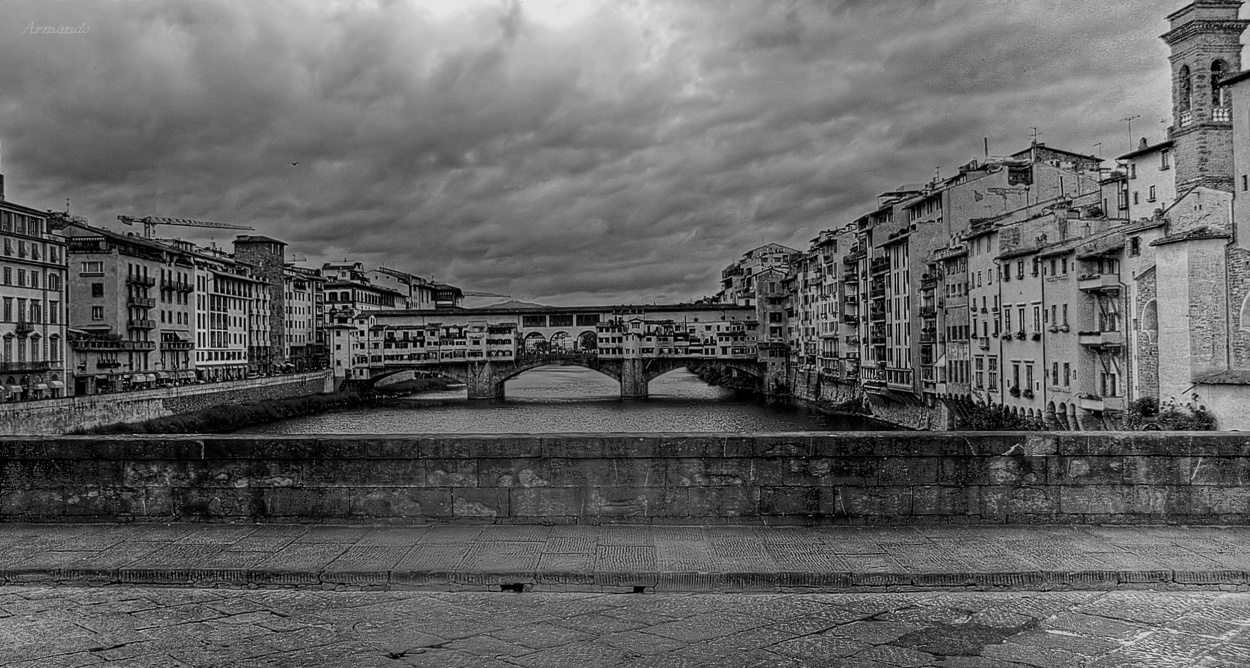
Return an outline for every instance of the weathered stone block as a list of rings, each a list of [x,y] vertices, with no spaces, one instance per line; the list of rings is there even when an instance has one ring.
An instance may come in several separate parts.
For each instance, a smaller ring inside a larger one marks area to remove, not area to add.
[[[505,458],[536,457],[541,455],[542,437],[534,435],[514,434],[500,434],[498,435],[480,435],[472,437],[460,437],[453,435],[426,436],[416,440],[417,448],[422,458]]]
[[[666,484],[669,463],[677,460],[650,458],[625,458],[614,460],[609,477],[610,484],[617,487],[662,487]]]
[[[362,488],[346,490],[346,514],[358,518],[389,518],[448,517],[452,515],[453,504],[449,490],[407,487],[403,488]]]
[[[570,434],[541,438],[542,456],[548,458],[603,458],[647,456],[661,448],[659,437],[638,435],[614,435],[610,436]]]
[[[936,484],[938,477],[939,459],[931,457],[890,457],[883,460],[880,467],[879,484],[886,486],[900,486]]]
[[[421,462],[425,474],[423,486],[428,487],[474,487],[478,485],[478,474],[477,461],[472,459],[467,460],[455,459],[429,459]]]
[[[289,488],[261,488],[263,503],[263,515],[272,518],[337,518],[346,517],[349,513],[348,491],[343,488],[321,488],[311,489]]]
[[[932,486],[917,486],[912,491],[912,515],[968,516],[980,516],[980,500],[976,487]]]
[[[1124,458],[1117,456],[1066,456],[1053,460],[1057,464],[1052,472],[1051,484],[1068,485],[1121,484],[1124,479]]]
[[[666,478],[668,485],[683,487],[738,486],[749,485],[753,482],[753,460],[744,458],[714,458],[704,459],[684,458],[669,460]]]
[[[1187,463],[1189,458],[1183,457],[1149,456],[1124,456],[1123,482],[1131,484],[1140,485],[1169,485],[1184,484],[1188,482]]]
[[[837,488],[841,506],[846,509],[849,515],[856,516],[904,517],[912,514],[912,491],[911,487],[885,488],[861,488],[844,486]]]
[[[0,509],[6,518],[46,518],[54,520],[65,515],[64,495],[61,489],[14,489],[6,487],[0,489]]]
[[[880,438],[866,436],[852,432],[845,432],[841,433],[820,433],[812,436],[813,456],[819,458],[862,457],[873,456],[875,449],[879,446]]]
[[[1065,514],[1113,514],[1130,512],[1134,498],[1133,485],[1098,485],[1082,486],[1066,485],[1059,487],[1059,511]]]
[[[569,487],[534,487],[532,488],[510,488],[509,493],[509,505],[513,517],[580,517],[587,491],[583,488]]]
[[[821,489],[814,487],[761,487],[760,492],[760,514],[766,516],[816,515],[821,513]]]
[[[813,451],[812,438],[809,433],[785,433],[787,434],[761,435],[748,438],[728,437],[725,442],[725,457],[804,457],[811,456]]]
[[[581,512],[582,517],[601,518],[629,518],[668,517],[671,512],[669,495],[664,487],[591,487],[585,495],[585,504]]]
[[[872,457],[845,457],[843,458],[814,458],[806,462],[809,473],[812,477],[818,480],[820,485],[837,485],[868,486],[878,484],[881,470],[882,459]]]
[[[257,477],[250,482],[254,486],[290,486],[317,487],[424,486],[426,482],[426,470],[424,462],[417,460],[353,460],[319,459],[306,462],[297,470],[276,466],[254,473]]]
[[[506,517],[510,515],[509,494],[507,489],[499,488],[453,488],[451,492],[452,496],[452,516],[459,518],[489,518]]]
[[[205,520],[237,519],[250,518],[268,514],[263,491],[249,488],[206,488],[184,487],[171,490],[170,501],[173,514],[182,517],[188,517]],[[316,513],[310,513],[300,516],[307,517],[314,517]],[[291,515],[296,513],[281,513],[285,515]]]
[[[758,487],[738,486],[714,486],[710,487],[693,487],[685,490],[688,494],[684,500],[675,494],[672,498],[675,514],[693,518],[738,518],[758,516],[760,491]]]

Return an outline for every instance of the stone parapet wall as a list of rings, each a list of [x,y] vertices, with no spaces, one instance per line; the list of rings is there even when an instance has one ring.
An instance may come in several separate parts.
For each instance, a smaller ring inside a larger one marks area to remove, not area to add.
[[[1011,523],[1250,523],[1250,437],[1234,434],[1096,433],[933,433],[857,432],[746,435],[682,434],[288,437],[281,436],[91,437],[11,438],[0,442],[0,519],[6,521],[425,522],[759,524]]]
[[[192,412],[217,405],[247,403],[270,399],[313,395],[334,391],[329,370],[237,381],[190,385],[120,393],[79,396],[39,401],[0,404],[0,435],[50,435],[122,422],[136,422]]]

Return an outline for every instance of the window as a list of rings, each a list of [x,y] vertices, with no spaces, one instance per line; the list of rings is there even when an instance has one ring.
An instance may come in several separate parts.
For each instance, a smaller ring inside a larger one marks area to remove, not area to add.
[[[1026,376],[1026,385],[1021,389],[1032,390],[1034,386],[1034,368],[1032,364],[1028,364],[1025,366]]]
[[[1138,191],[1134,191],[1132,194],[1133,205],[1140,205],[1140,199]]]
[[[1130,174],[1129,178],[1136,179],[1137,177],[1136,163],[1130,163]]]
[[[1017,263],[1017,279],[1024,279],[1024,261],[1020,259]]]
[[[1131,237],[1130,240],[1130,256],[1139,256],[1141,251],[1141,241],[1140,237]]]
[[[1059,362],[1053,362],[1050,374],[1050,379],[1051,383],[1057,385],[1059,380]]]
[[[1192,86],[1191,73],[1188,66],[1183,66],[1179,72],[1178,83],[1177,105],[1181,111],[1187,111],[1191,108],[1192,94]]]
[[[992,391],[996,390],[998,385],[997,381],[998,361],[996,357],[992,356],[988,358],[988,370],[987,375],[988,385],[988,389]]]
[[[89,262],[82,262],[81,265],[80,275],[103,275],[103,261],[91,261]]]
[[[1148,202],[1153,202],[1157,200],[1156,193],[1156,186],[1150,185],[1148,192]]]
[[[97,321],[104,319],[104,310],[102,306],[92,306],[91,309],[91,316],[92,320]]]
[[[12,285],[12,272],[10,267],[4,267],[3,272],[3,285]]]
[[[1041,307],[1036,305],[1033,308],[1033,322],[1034,332],[1040,332],[1042,328],[1041,327]]]
[[[1169,151],[1166,149],[1162,149],[1160,156],[1160,170],[1166,170],[1170,168],[1169,161]]]
[[[5,322],[11,322],[13,319],[12,309],[13,310],[13,297],[4,297],[3,304],[3,318]]]
[[[1020,388],[1020,363],[1013,363],[1012,368],[1013,366],[1013,383],[1012,388]]]
[[[1062,308],[1062,324],[1067,327],[1068,323],[1068,305],[1063,303]]]
[[[1068,261],[1066,257],[1061,259],[1061,266],[1062,270],[1061,273],[1066,275],[1068,272]]]
[[[1242,183],[1243,191],[1250,190],[1250,178],[1246,175],[1242,175]]]
[[[1064,361],[1063,366],[1063,387],[1070,387],[1070,378],[1071,374],[1070,363]]]

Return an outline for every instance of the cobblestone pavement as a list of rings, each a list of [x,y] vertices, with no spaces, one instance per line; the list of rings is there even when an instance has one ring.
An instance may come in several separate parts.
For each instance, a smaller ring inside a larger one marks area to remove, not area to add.
[[[17,667],[132,666],[154,667],[211,666],[493,667],[596,666],[680,667],[811,666],[985,668],[1155,667],[1216,668],[1250,665],[1250,593],[1132,591],[1088,592],[813,594],[678,594],[346,592],[276,589],[75,588],[77,587],[0,587],[0,665]]]

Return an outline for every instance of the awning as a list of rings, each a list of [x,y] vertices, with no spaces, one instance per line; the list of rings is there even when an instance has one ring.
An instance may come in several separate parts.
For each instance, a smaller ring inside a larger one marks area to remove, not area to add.
[[[48,385],[44,383],[38,383],[33,386],[32,390],[37,391],[43,391],[48,389]]]
[[[53,389],[63,389],[65,384],[61,381],[51,381],[48,386]]]
[[[177,377],[181,379],[195,379],[195,372],[193,371],[186,370],[177,372]]]
[[[14,385],[9,385],[8,390],[12,393],[21,393],[26,390],[22,386]]]
[[[100,381],[109,379],[109,376],[105,374],[99,374],[95,376],[95,380]]]
[[[158,371],[155,375],[157,380],[166,380],[171,376],[166,372],[162,372]]]
[[[153,380],[151,376],[147,374],[135,374],[133,378],[132,377],[132,382],[141,383],[145,382],[149,382]]]

